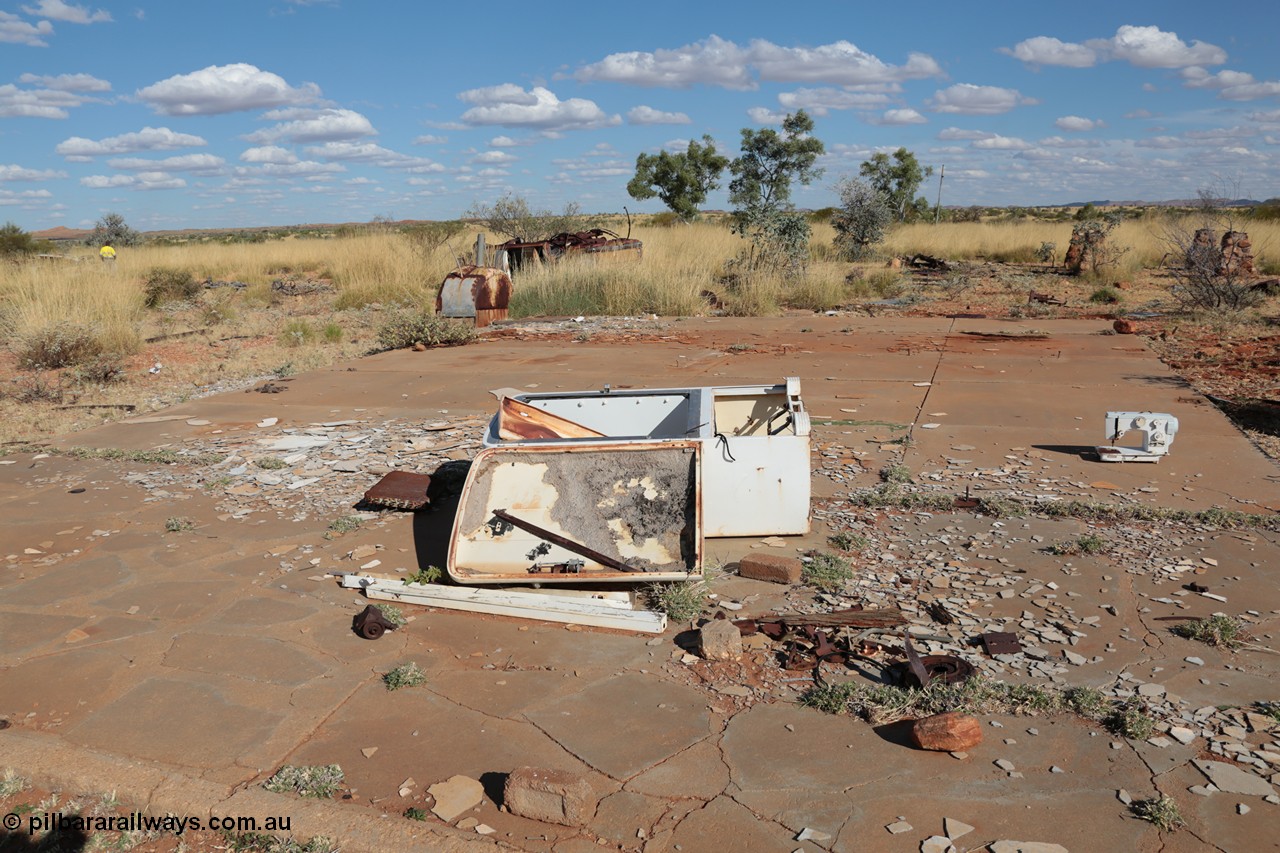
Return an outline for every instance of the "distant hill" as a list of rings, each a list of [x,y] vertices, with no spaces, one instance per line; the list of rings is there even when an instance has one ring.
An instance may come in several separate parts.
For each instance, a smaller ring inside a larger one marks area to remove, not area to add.
[[[32,232],[31,236],[36,239],[58,241],[85,240],[92,234],[92,230],[84,229],[71,229],[64,226],[58,226],[41,231]]]

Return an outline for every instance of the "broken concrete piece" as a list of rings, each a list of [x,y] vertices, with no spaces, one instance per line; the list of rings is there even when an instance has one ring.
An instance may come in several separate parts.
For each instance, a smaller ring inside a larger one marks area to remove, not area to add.
[[[976,718],[957,712],[945,712],[914,721],[911,730],[911,736],[917,747],[928,750],[954,752],[968,750],[982,742],[981,724]]]
[[[921,853],[954,853],[955,848],[947,837],[934,835],[922,841],[920,848]]]
[[[599,801],[583,775],[572,772],[521,767],[509,774],[504,787],[504,803],[511,813],[534,820],[568,826],[584,826],[594,818]]]
[[[710,620],[699,629],[699,650],[702,657],[708,660],[735,660],[741,657],[743,649],[741,633],[737,626],[728,620]]]
[[[954,840],[963,836],[973,831],[973,826],[950,817],[944,818],[944,833],[948,839]]]
[[[739,575],[747,578],[783,584],[795,584],[801,581],[803,565],[798,559],[769,554],[752,554],[743,558],[739,564]]]
[[[1040,842],[1029,842],[1005,840],[1001,840],[989,844],[990,853],[1069,853],[1068,849],[1058,844]]]
[[[484,796],[483,786],[476,780],[460,775],[456,775],[445,781],[431,786],[427,791],[435,800],[432,811],[435,815],[446,822],[451,822],[467,811],[480,804]]]
[[[886,830],[892,834],[900,834],[911,831],[913,827],[911,824],[905,821],[897,821],[897,822],[887,825]]]
[[[1267,781],[1230,764],[1215,761],[1193,760],[1193,765],[1203,773],[1219,790],[1229,793],[1263,796],[1274,794],[1275,790]]]

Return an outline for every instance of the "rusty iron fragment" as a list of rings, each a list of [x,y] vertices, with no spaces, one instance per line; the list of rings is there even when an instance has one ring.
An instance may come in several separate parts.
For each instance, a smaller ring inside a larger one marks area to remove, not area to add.
[[[429,475],[400,471],[391,471],[363,495],[363,502],[372,505],[413,511],[423,509],[431,503],[428,494],[432,479]]]
[[[381,637],[386,631],[396,629],[395,624],[386,618],[376,605],[369,604],[362,611],[353,618],[353,629],[358,634],[366,639],[375,640]]]
[[[639,261],[643,255],[643,244],[640,240],[623,237],[607,229],[595,228],[580,232],[562,232],[542,241],[525,241],[513,239],[495,247],[499,259],[505,256],[506,262],[512,272],[517,272],[527,266],[537,267],[542,264],[554,262],[566,257],[578,255],[591,256],[601,260]]]
[[[903,613],[896,609],[887,608],[874,610],[846,609],[823,614],[786,614],[774,617],[772,621],[783,624],[793,628],[801,626],[875,628],[884,628],[895,627],[907,624],[907,619]],[[761,632],[769,633],[764,629],[765,622],[761,626]]]
[[[499,413],[499,437],[504,440],[558,439],[596,438],[605,437],[603,433],[511,397],[503,397]]]
[[[1016,654],[1024,651],[1015,633],[1011,632],[988,632],[979,636],[987,653],[992,656],[1004,654]]]
[[[925,607],[931,618],[936,622],[944,625],[955,623],[955,618],[942,602],[934,600],[927,603]]]

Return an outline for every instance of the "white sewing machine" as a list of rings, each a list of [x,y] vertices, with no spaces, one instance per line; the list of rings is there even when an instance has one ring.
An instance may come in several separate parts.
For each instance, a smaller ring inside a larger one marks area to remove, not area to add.
[[[1158,462],[1160,458],[1168,453],[1179,426],[1178,418],[1166,413],[1144,412],[1107,412],[1105,426],[1108,441],[1116,442],[1129,431],[1139,431],[1142,435],[1141,446],[1099,446],[1095,449],[1101,461],[1108,462]]]

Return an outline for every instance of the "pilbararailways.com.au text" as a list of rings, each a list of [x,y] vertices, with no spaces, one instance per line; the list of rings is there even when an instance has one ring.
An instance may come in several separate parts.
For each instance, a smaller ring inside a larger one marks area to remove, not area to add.
[[[136,812],[120,815],[85,815],[56,813],[28,814],[24,819],[13,812],[3,818],[4,829],[15,832],[23,822],[30,836],[46,832],[104,832],[108,831],[131,832],[162,832],[179,836],[186,832],[205,830],[239,832],[291,832],[291,816],[258,818],[250,817],[212,816],[206,820],[198,817],[158,816]]]

